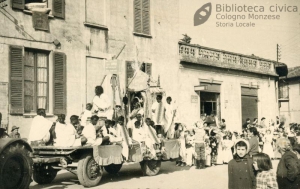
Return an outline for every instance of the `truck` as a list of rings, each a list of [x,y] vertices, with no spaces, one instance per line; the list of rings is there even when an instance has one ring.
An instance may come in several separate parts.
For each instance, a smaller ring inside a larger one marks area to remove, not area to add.
[[[11,189],[20,189],[29,188],[31,181],[33,161],[31,157],[30,157],[33,150],[29,144],[25,140],[21,139],[4,138],[0,137],[0,188]],[[2,127],[1,130],[2,135],[4,131]]]
[[[37,147],[33,147],[32,159],[33,163],[33,180],[39,184],[47,184],[52,182],[56,176],[58,171],[62,170],[66,170],[76,175],[77,175],[80,184],[86,187],[91,187],[99,185],[100,182],[103,175],[104,170],[110,174],[115,174],[119,172],[123,165],[122,148],[120,145],[101,145],[99,146],[89,146],[67,147],[41,146]],[[175,159],[179,157],[179,142],[175,139],[164,141],[165,151],[161,156],[159,155],[153,160],[141,152],[143,147],[138,144],[133,145],[133,147],[129,149],[129,158],[132,163],[139,163],[144,176],[153,176],[159,173],[162,161],[166,161],[171,159]]]
[[[33,180],[39,184],[44,184],[51,183],[56,176],[58,171],[62,170],[66,170],[76,175],[81,185],[88,187],[96,186],[100,183],[104,170],[111,174],[115,174],[119,172],[124,163],[122,155],[122,145],[97,145],[95,146],[60,147],[48,146],[32,146],[33,176]],[[127,100],[122,99],[121,94],[121,90],[118,76],[114,74],[109,77],[105,77],[101,83],[101,86],[105,80],[108,82],[111,87],[111,94],[113,97],[113,107],[118,103],[124,102],[122,104],[124,115],[127,115],[131,108],[130,103],[126,106],[126,101],[130,100],[134,93],[142,91],[144,92],[144,107],[146,117],[150,116],[151,103],[155,100],[156,94],[162,94],[165,92],[158,86],[150,87],[147,83],[147,76],[140,72],[134,75],[132,79],[128,82],[126,92]],[[180,145],[178,139],[162,139],[162,143],[164,144],[164,151],[157,150],[156,157],[150,157],[145,152],[145,146],[138,144],[134,144],[129,150],[129,160],[133,163],[139,163],[144,176],[152,176],[158,174],[160,170],[162,161],[167,161],[171,159],[175,159],[179,157],[179,153]]]

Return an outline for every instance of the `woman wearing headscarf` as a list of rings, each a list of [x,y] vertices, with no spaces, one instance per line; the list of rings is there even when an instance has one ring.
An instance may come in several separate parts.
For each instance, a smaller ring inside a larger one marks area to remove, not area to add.
[[[211,153],[211,160],[212,165],[218,164],[217,163],[218,151],[219,141],[220,143],[219,138],[218,135],[217,137],[218,131],[216,129],[212,129],[214,130],[211,130],[209,139],[210,143]]]
[[[256,187],[256,179],[254,174],[253,163],[253,158],[248,155],[249,149],[249,142],[244,139],[238,139],[234,145],[235,151],[234,156],[233,154],[233,159],[228,162],[228,188],[231,189],[255,189]]]
[[[277,140],[277,145],[278,151],[282,154],[282,158],[280,160],[277,169],[277,181],[279,189],[299,189],[300,187],[300,181],[299,168],[299,164],[297,156],[298,153],[292,149],[291,145],[289,140],[285,138],[281,138],[278,142]]]

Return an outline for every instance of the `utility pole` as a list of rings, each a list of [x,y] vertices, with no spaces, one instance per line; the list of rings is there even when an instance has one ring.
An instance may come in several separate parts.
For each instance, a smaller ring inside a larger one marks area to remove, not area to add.
[[[276,101],[278,104],[277,103],[278,107],[278,108],[277,112],[278,110],[278,115],[280,115],[280,107],[281,105],[279,101],[280,96],[279,93],[280,93],[279,90],[280,92],[278,80],[275,80],[275,89]],[[276,57],[277,59],[277,65],[279,64],[278,61],[280,61],[281,57],[281,51],[280,47],[281,48],[279,44],[278,43],[276,47],[277,53]]]
[[[281,48],[279,44],[277,44],[277,64],[279,60],[280,62],[281,58]]]

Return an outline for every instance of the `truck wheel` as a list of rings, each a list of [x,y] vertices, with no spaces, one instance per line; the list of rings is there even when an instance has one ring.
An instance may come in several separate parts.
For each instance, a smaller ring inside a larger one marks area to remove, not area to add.
[[[92,155],[85,155],[83,156],[82,156],[78,163],[78,167],[77,171],[78,177],[80,184],[86,187],[90,187],[97,186],[101,180],[103,172],[102,168],[97,164]]]
[[[58,171],[58,170],[53,169],[51,166],[43,165],[36,165],[34,166],[33,175],[33,180],[39,184],[47,184],[52,182],[56,176]]]
[[[107,172],[111,174],[115,174],[119,172],[122,166],[122,164],[111,164],[109,165],[104,167],[104,168]]]
[[[145,175],[149,176],[153,176],[157,174],[160,170],[161,165],[161,161],[157,160],[145,160],[140,163],[144,176]]]
[[[29,156],[29,151],[23,144],[19,143],[13,143],[9,146],[1,153],[0,158],[0,188],[11,189],[20,189],[29,188],[29,184],[31,183],[32,165],[32,160]]]

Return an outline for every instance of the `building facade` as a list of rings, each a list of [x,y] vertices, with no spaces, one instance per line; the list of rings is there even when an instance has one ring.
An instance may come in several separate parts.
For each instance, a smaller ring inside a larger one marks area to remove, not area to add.
[[[127,1],[109,0],[85,0],[76,2],[69,0],[49,0],[44,3],[38,0],[7,0],[8,6],[0,8],[0,22],[1,28],[6,28],[0,30],[0,58],[1,62],[0,87],[0,93],[2,121],[2,127],[7,127],[9,132],[13,125],[19,126],[22,137],[28,137],[32,119],[36,114],[37,108],[46,108],[48,118],[55,121],[57,114],[64,113],[68,119],[72,114],[79,115],[84,109],[86,103],[91,102],[94,96],[94,86],[101,84],[102,79],[106,75],[112,62],[117,63],[117,71],[120,76],[123,96],[126,90],[126,80],[132,76],[131,62],[139,62],[143,69],[154,81],[159,77],[160,85],[166,92],[166,96],[171,96],[178,107],[176,120],[189,125],[197,121],[202,113],[213,113],[226,120],[229,130],[240,130],[242,121],[246,118],[262,117],[273,118],[278,115],[276,62],[253,56],[249,56],[190,44],[178,43],[181,36],[179,32],[179,0],[131,0]]]
[[[300,68],[299,66],[297,67],[293,67],[288,69],[288,75],[285,77],[281,77],[279,83],[280,92],[279,93],[279,99],[280,115],[286,119],[287,123],[300,123],[300,72]]]
[[[181,114],[187,121],[193,115],[195,120],[199,115],[204,113],[208,115],[212,113],[216,115],[219,119],[225,119],[227,124],[227,129],[241,131],[242,122],[249,118],[253,121],[254,117],[259,119],[263,117],[274,121],[279,112],[277,99],[278,87],[278,62],[265,59],[252,55],[250,56],[202,46],[182,43],[179,43],[179,47],[180,81],[180,103],[185,99],[185,103],[179,105],[190,112]]]
[[[47,118],[55,120],[55,114],[65,113],[67,118],[73,114],[78,115],[83,111],[87,102],[91,102],[94,96],[94,87],[100,84],[105,74],[105,65],[109,60],[116,59],[120,62],[119,68],[122,82],[125,78],[130,76],[130,62],[139,62],[147,64],[147,72],[157,79],[160,74],[162,80],[166,79],[178,69],[177,61],[178,47],[177,42],[179,38],[178,29],[178,18],[179,2],[175,0],[160,1],[156,0],[131,0],[127,1],[109,0],[85,0],[76,2],[69,0],[47,0],[46,5],[36,5],[28,3],[42,3],[38,0],[9,0],[5,2],[8,6],[0,8],[0,22],[1,28],[6,28],[0,30],[0,55],[1,63],[0,86],[1,104],[0,111],[2,115],[2,126],[7,127],[9,132],[13,125],[19,126],[22,137],[28,136],[32,119],[36,114],[36,108],[47,108]],[[165,85],[166,90],[176,94],[176,88]],[[161,82],[163,86],[168,82]]]

